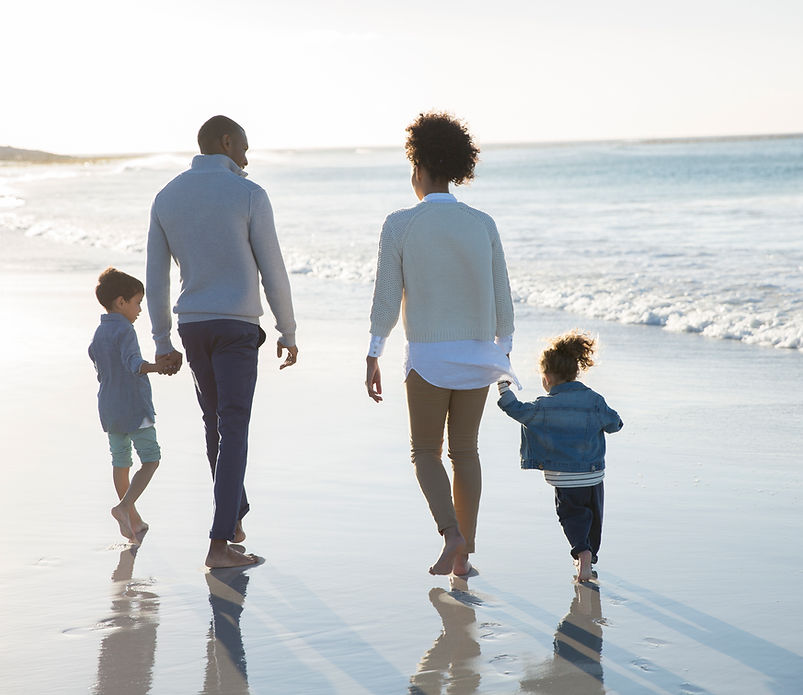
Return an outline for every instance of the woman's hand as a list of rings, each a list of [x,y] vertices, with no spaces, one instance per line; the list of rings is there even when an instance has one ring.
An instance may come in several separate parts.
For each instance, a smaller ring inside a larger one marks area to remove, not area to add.
[[[365,384],[368,392],[368,396],[376,402],[382,402],[381,374],[377,357],[368,356],[366,359],[367,366],[366,373],[366,380]]]

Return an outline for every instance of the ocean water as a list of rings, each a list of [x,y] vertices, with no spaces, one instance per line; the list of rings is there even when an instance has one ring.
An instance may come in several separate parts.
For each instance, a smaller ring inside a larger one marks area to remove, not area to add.
[[[494,146],[484,147],[474,183],[454,189],[458,198],[491,214],[496,219],[505,247],[515,301],[594,318],[803,351],[803,136],[799,137],[749,139]],[[249,176],[269,191],[288,268],[294,274],[309,274],[336,283],[371,283],[374,276],[378,235],[387,212],[416,203],[409,184],[410,169],[400,148],[394,149],[250,152]],[[42,238],[60,244],[94,246],[144,253],[151,199],[164,184],[187,167],[193,154],[167,153],[77,164],[0,165],[0,233]]]

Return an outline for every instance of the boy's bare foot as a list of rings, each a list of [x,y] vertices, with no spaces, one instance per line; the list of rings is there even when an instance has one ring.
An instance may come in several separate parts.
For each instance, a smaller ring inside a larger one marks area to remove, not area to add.
[[[142,534],[149,529],[149,525],[143,520],[135,508],[130,511],[129,516],[130,524],[132,529],[136,535]]]
[[[453,561],[452,570],[452,574],[460,576],[464,576],[470,574],[473,568],[470,562],[468,553],[457,553]]]
[[[130,541],[136,543],[136,534],[130,523],[129,511],[121,505],[117,505],[111,509],[111,514],[118,523],[121,535]]]
[[[451,573],[456,556],[460,548],[465,545],[465,540],[457,527],[451,527],[444,530],[442,534],[444,538],[444,548],[439,558],[435,564],[429,568],[429,573],[435,575],[447,575]]]
[[[217,568],[240,567],[255,564],[259,561],[258,557],[252,554],[246,554],[234,549],[224,540],[211,540],[209,551],[205,561],[205,565],[210,568]]]
[[[235,530],[234,535],[233,542],[238,543],[242,543],[246,539],[246,535],[243,529],[242,520],[238,520]]]
[[[592,553],[588,550],[579,552],[578,557],[574,562],[578,572],[577,579],[579,582],[591,580],[593,576],[592,574],[591,565]]]

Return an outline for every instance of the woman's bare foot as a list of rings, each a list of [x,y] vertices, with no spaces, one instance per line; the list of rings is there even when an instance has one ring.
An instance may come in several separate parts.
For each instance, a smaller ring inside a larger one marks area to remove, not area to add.
[[[439,558],[435,564],[429,568],[429,573],[435,575],[447,575],[451,573],[456,555],[465,542],[457,527],[452,527],[445,529],[442,533],[444,540],[444,548]]]
[[[246,554],[232,548],[226,540],[211,540],[208,554],[205,561],[205,565],[210,568],[217,568],[240,567],[255,564],[259,561],[258,557],[252,554]]]
[[[592,579],[593,575],[592,574],[591,565],[592,553],[588,550],[584,550],[579,553],[575,563],[578,572],[577,577],[577,581],[588,581]]]
[[[233,542],[238,543],[242,543],[246,539],[246,535],[243,529],[242,520],[238,520],[235,530],[234,535]]]
[[[457,553],[453,561],[452,570],[452,574],[460,576],[464,576],[470,574],[473,568],[470,562],[468,553]]]
[[[118,523],[121,535],[131,542],[136,542],[136,534],[130,522],[129,510],[121,504],[119,504],[111,509],[111,514]]]

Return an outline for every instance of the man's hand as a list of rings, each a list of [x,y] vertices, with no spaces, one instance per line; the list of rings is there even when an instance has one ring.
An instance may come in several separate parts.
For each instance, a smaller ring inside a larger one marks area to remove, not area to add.
[[[367,366],[366,375],[366,380],[365,384],[368,392],[368,396],[376,402],[382,402],[381,374],[377,357],[368,356],[366,359]]]
[[[183,361],[183,357],[181,353],[175,350],[172,351],[172,352],[155,356],[155,362],[158,367],[158,373],[170,376],[175,374],[180,370]]]
[[[297,360],[298,350],[297,346],[284,346],[281,342],[277,342],[277,357],[281,359],[283,350],[287,350],[287,356],[284,361],[279,367],[280,370],[295,364]]]

